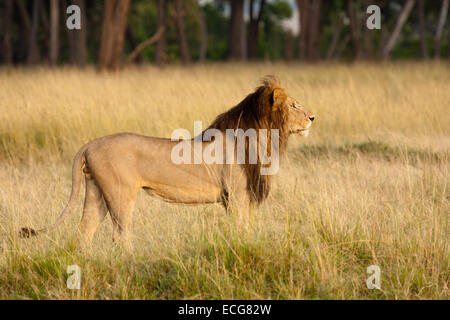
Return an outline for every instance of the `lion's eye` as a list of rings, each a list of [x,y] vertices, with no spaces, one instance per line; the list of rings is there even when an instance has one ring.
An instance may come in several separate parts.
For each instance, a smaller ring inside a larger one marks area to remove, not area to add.
[[[298,106],[295,104],[294,104],[291,106],[295,109],[298,109]]]

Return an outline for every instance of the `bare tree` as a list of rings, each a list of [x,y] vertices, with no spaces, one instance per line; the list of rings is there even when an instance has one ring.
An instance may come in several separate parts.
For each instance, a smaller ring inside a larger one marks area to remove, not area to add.
[[[23,0],[15,0],[15,5],[16,5],[20,20],[20,38],[25,40],[24,41],[20,41],[18,53],[18,59],[21,61],[25,61],[27,57],[29,49],[29,41],[31,37],[31,21],[26,9],[22,1]]]
[[[445,25],[449,4],[449,0],[443,0],[442,3],[439,19],[436,33],[435,37],[434,50],[434,58],[439,60],[440,54],[441,41],[443,30]]]
[[[48,17],[46,8],[45,4],[41,6],[40,14],[41,24],[44,30],[45,37],[44,38],[45,47],[47,51],[47,55],[43,57],[41,62],[49,62],[50,58],[51,46],[50,44],[51,40],[51,35],[49,18]]]
[[[249,19],[247,35],[247,58],[252,59],[256,58],[257,54],[258,41],[259,33],[259,27],[262,17],[265,4],[265,0],[261,0],[259,3],[259,10],[256,16],[254,14],[254,7],[255,1],[251,0],[249,2]]]
[[[229,37],[229,47],[228,58],[231,60],[240,60],[244,59],[243,33],[244,25],[243,12],[244,4],[244,0],[230,0],[231,4],[230,32]]]
[[[348,3],[348,12],[350,23],[350,31],[352,44],[354,55],[354,59],[356,60],[360,60],[362,56],[362,53],[360,43],[360,27],[357,16],[357,10],[355,2],[352,0],[348,0],[347,5]]]
[[[123,49],[123,45],[127,22],[128,11],[129,11],[130,0],[105,0],[104,5],[104,13],[102,27],[102,31],[99,55],[98,63],[97,67],[99,71],[108,70],[118,70],[121,66]]]
[[[104,70],[108,68],[110,63],[112,53],[113,39],[113,25],[112,21],[114,17],[115,4],[115,0],[105,0],[104,3],[103,14],[102,29],[98,61],[98,70]]]
[[[36,64],[40,61],[40,55],[37,36],[38,31],[39,27],[39,17],[42,4],[41,0],[34,0],[33,7],[33,14],[31,30],[29,44],[27,62],[27,64],[31,65]]]
[[[130,4],[130,0],[117,0],[117,4],[115,18],[115,24],[114,32],[113,53],[111,63],[111,69],[116,70],[120,68],[122,58],[124,37],[126,29],[127,23],[128,12]]]
[[[379,46],[379,55],[381,58],[383,54],[383,50],[387,43],[390,37],[390,33],[391,34],[388,26],[384,25],[381,29],[380,41]]]
[[[183,6],[183,0],[175,0],[175,13],[176,29],[179,43],[181,60],[182,60],[183,64],[190,64],[190,52],[185,31],[184,20],[184,16],[185,14]]]
[[[5,64],[11,64],[13,59],[13,54],[11,42],[11,34],[12,32],[11,27],[12,27],[11,23],[11,19],[13,12],[13,4],[12,0],[6,0],[5,3],[4,7],[3,36],[3,43],[2,47],[3,51],[3,57]]]
[[[302,60],[307,58],[308,54],[308,36],[309,32],[308,27],[308,18],[309,4],[309,0],[297,0],[297,5],[299,9],[300,28],[299,43],[299,58]]]
[[[346,34],[345,36],[339,45],[336,51],[336,53],[334,59],[339,60],[342,55],[345,49],[350,41],[351,37],[350,34]]]
[[[126,30],[125,38],[129,45],[131,50],[133,51],[137,48],[138,44],[135,36],[130,24],[128,24]],[[143,62],[143,58],[140,52],[139,52],[134,60],[137,62],[135,63],[141,63]]]
[[[138,45],[136,47],[126,60],[126,64],[133,62],[139,55],[142,50],[148,46],[158,41],[165,31],[164,26],[161,26],[154,35]]]
[[[198,16],[200,24],[201,34],[201,38],[200,51],[199,60],[200,62],[204,62],[206,60],[206,56],[208,48],[208,30],[206,21],[204,13],[202,7],[198,6]]]
[[[428,49],[426,39],[425,27],[424,6],[424,1],[422,0],[418,0],[418,12],[419,28],[421,43],[421,50],[422,56],[424,59],[428,59]]]
[[[85,66],[87,62],[87,20],[85,0],[72,0],[72,3],[80,8],[81,12],[81,29],[70,30],[70,35],[72,46],[70,55],[70,59],[71,63],[81,67]]]
[[[293,60],[294,56],[294,37],[291,31],[288,31],[286,35],[285,52],[285,58],[287,62],[291,62]]]
[[[297,5],[300,12],[299,16],[300,22],[299,51],[299,58],[306,60],[317,60],[320,56],[320,15],[322,3],[322,0],[297,0]]]
[[[72,30],[65,28],[68,40],[69,47],[69,51],[70,63],[79,67],[84,67],[87,62],[87,43],[86,45],[87,37],[87,17],[86,13],[85,0],[71,0],[72,4],[76,5],[80,8],[81,14],[81,28]],[[62,0],[61,4],[64,9],[63,12],[63,19],[65,24],[65,16],[67,5],[67,0]]]
[[[447,58],[449,58],[450,60],[450,32],[448,32],[448,41],[449,45],[446,47],[448,47],[447,54]]]
[[[308,12],[309,14],[308,22],[309,26],[308,28],[309,32],[308,39],[308,58],[313,61],[314,61],[320,58],[320,16],[322,0],[315,0],[310,3]]]
[[[167,0],[156,0],[157,10],[157,26],[158,30],[163,29],[163,33],[158,39],[156,44],[155,61],[157,65],[164,65],[167,61],[167,4]]]
[[[374,58],[374,30],[370,30],[368,27],[364,28],[364,58],[369,60],[373,60]],[[367,7],[372,4],[372,0],[367,0],[365,1],[366,7]]]
[[[382,51],[382,58],[387,60],[390,56],[391,52],[394,47],[399,35],[401,30],[409,15],[414,5],[415,1],[416,0],[406,0],[406,2],[398,18],[395,26],[394,29]]]
[[[332,39],[326,55],[326,60],[330,60],[332,58],[337,46],[344,24],[344,19],[345,13],[341,12],[338,17],[335,25]]]
[[[59,0],[51,0],[50,3],[50,53],[49,55],[50,65],[54,66],[57,64],[59,53]]]

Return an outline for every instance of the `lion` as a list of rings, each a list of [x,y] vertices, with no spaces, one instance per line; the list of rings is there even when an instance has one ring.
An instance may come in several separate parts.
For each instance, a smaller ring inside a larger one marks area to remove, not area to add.
[[[259,157],[256,163],[209,163],[203,162],[195,164],[184,163],[175,164],[171,157],[172,151],[178,142],[170,139],[145,136],[132,133],[120,133],[102,137],[85,144],[74,156],[72,171],[72,188],[69,201],[59,217],[54,224],[39,230],[22,227],[21,234],[24,238],[53,230],[61,224],[76,201],[81,187],[82,171],[85,178],[85,199],[82,217],[78,230],[83,242],[89,244],[100,224],[109,212],[113,222],[113,242],[128,242],[134,206],[139,189],[143,189],[152,196],[177,204],[204,204],[221,203],[227,211],[235,212],[238,217],[244,217],[247,224],[254,211],[268,196],[272,175],[261,175],[261,168],[266,166]],[[275,76],[266,76],[256,90],[234,107],[218,116],[208,128],[224,132],[228,129],[267,129],[277,129],[279,145],[276,150],[271,150],[270,140],[274,138],[269,134],[266,147],[269,153],[283,155],[290,135],[297,134],[307,137],[315,116],[289,96]],[[248,157],[251,142],[245,141],[245,152]],[[215,140],[199,142],[206,147]],[[190,144],[194,143],[195,138],[186,141]],[[262,140],[258,132],[258,142]]]

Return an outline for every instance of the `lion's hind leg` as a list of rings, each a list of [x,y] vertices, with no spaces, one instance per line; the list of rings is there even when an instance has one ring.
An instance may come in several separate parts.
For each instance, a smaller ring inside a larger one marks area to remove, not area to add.
[[[105,201],[111,215],[113,226],[113,242],[125,246],[128,250],[131,246],[129,237],[134,207],[136,200],[138,191],[131,187],[119,184],[108,190],[104,190]]]
[[[86,189],[85,200],[84,204],[83,215],[80,223],[79,230],[83,244],[90,244],[96,231],[103,220],[107,214],[107,210],[103,196],[103,195],[100,189],[97,185],[94,179],[90,178],[86,175]]]

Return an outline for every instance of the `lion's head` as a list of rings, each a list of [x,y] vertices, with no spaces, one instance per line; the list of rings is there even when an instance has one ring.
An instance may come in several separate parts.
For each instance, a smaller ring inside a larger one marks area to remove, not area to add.
[[[309,130],[315,117],[312,113],[301,106],[300,103],[288,96],[285,100],[285,106],[288,110],[288,127],[289,133],[295,133],[305,137],[307,137],[309,133]]]
[[[280,130],[283,128],[287,134],[295,133],[305,137],[308,136],[309,130],[315,117],[312,113],[301,106],[299,102],[292,98],[281,85],[278,79],[273,76],[267,76],[263,81],[263,86],[261,91],[265,93],[260,98],[260,105],[264,106],[274,114],[281,114],[285,115],[279,119],[283,120],[277,123]],[[268,98],[268,103],[264,100]]]
[[[279,81],[275,76],[266,76],[262,81],[262,83],[254,92],[250,94],[236,106],[224,113],[218,116],[208,129],[220,129],[223,133],[227,129],[243,129],[244,131],[250,129],[278,129],[280,142],[278,151],[280,155],[284,153],[289,135],[295,133],[306,137],[315,115],[305,109],[294,99],[290,97]],[[270,176],[263,176],[259,175],[261,163],[255,164],[246,164],[246,170],[249,183],[249,190],[253,200],[258,203],[262,202],[267,196],[269,191]],[[270,137],[269,135],[268,148],[270,148]]]
[[[312,113],[301,106],[296,100],[289,96],[276,76],[266,76],[262,81],[262,85],[257,88],[254,92],[250,94],[236,106],[228,111],[218,116],[209,128],[215,128],[224,132],[227,129],[235,129],[240,128],[245,130],[250,128],[257,129],[280,129],[280,138],[287,138],[290,134],[295,133],[304,136],[308,136],[309,130],[315,117]]]

